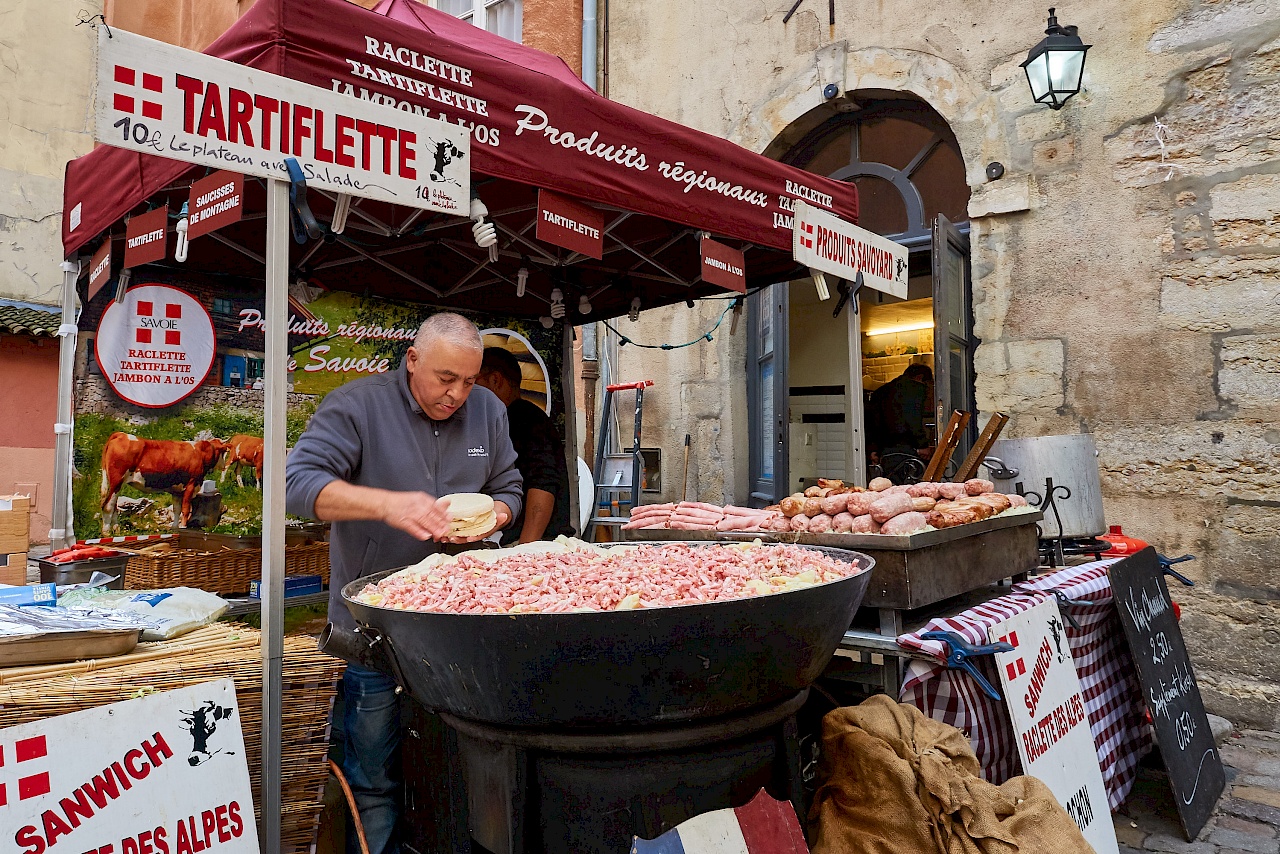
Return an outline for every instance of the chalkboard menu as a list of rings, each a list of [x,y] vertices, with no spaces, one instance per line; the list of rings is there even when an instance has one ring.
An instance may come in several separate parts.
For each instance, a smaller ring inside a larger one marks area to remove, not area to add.
[[[1150,547],[1116,563],[1109,570],[1114,599],[1137,669],[1137,673],[1174,794],[1175,803],[1188,840],[1193,840],[1207,821],[1225,786],[1225,776],[1165,581],[1154,550]]]

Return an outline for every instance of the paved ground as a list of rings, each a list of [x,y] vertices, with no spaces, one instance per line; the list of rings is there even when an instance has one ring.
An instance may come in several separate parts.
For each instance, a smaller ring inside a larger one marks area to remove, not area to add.
[[[1168,782],[1162,772],[1143,769],[1131,795],[1120,813],[1113,816],[1121,854],[1138,854],[1142,852],[1164,852],[1177,854],[1280,854],[1280,733],[1246,730],[1227,737],[1220,751],[1226,766],[1227,788],[1212,817],[1194,842],[1187,842],[1178,819]]]

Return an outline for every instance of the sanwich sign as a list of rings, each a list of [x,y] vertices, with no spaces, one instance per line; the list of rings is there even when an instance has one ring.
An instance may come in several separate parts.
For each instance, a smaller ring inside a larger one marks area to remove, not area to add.
[[[467,128],[392,107],[342,96],[324,89],[116,29],[99,28],[98,76],[95,100],[95,139],[116,147],[260,177],[283,179],[287,176],[285,157],[296,158],[310,187],[445,213],[465,214],[469,206],[470,134]]]

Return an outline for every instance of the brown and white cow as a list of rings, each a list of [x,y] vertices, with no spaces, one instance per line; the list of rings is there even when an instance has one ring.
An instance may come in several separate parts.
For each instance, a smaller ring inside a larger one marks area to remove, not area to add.
[[[243,487],[243,466],[248,465],[253,467],[258,489],[262,488],[264,449],[264,438],[245,434],[236,434],[227,441],[227,455],[224,468],[219,480],[224,481],[231,470],[235,468],[237,486]]]
[[[213,469],[228,445],[220,439],[181,441],[145,439],[121,432],[114,432],[108,439],[102,452],[102,480],[101,503],[103,536],[109,536],[115,524],[117,500],[121,486],[126,483],[148,490],[169,492],[181,499],[180,526],[185,528],[191,516],[191,499],[207,473]]]

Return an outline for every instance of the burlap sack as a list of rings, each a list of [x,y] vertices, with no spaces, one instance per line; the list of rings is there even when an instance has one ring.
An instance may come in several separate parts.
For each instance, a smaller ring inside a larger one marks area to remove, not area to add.
[[[1023,775],[997,787],[979,777],[979,766],[967,738],[956,728],[927,718],[914,706],[896,703],[880,694],[855,707],[836,709],[824,718],[819,784],[809,819],[817,822],[813,854],[1013,854],[1090,854],[1094,851],[1045,785],[1038,779]]]

